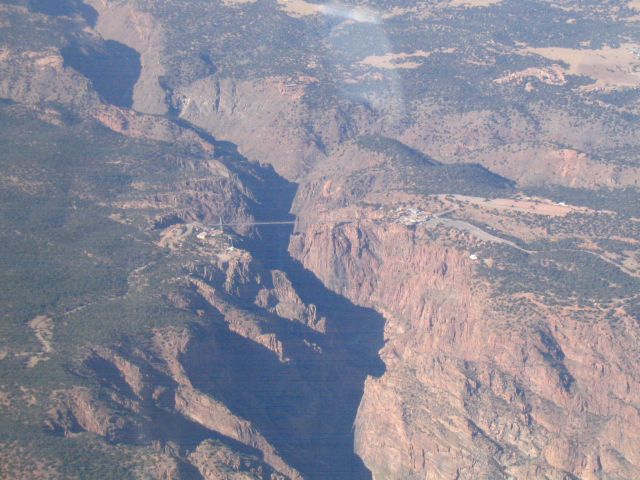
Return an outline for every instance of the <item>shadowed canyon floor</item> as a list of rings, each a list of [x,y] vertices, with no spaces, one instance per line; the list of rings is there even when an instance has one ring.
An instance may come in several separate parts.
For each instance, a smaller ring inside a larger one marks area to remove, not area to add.
[[[554,1],[363,1],[359,5],[261,0],[0,0],[0,478],[217,480],[386,479],[421,480],[634,480],[640,477],[640,167],[638,2]]]
[[[325,331],[321,334],[302,327],[295,328],[281,321],[272,326],[287,349],[288,337],[311,338],[321,350],[321,355],[300,350],[293,355],[289,364],[282,364],[258,346],[239,336],[218,331],[216,349],[208,351],[205,340],[201,348],[195,346],[190,356],[185,358],[186,370],[195,387],[204,392],[219,393],[224,402],[240,415],[252,422],[279,451],[284,458],[307,478],[371,478],[370,473],[352,451],[354,424],[367,376],[381,376],[385,368],[377,353],[383,345],[383,317],[374,310],[356,306],[345,298],[329,290],[312,274],[290,256],[288,248],[293,227],[288,225],[255,226],[255,233],[242,244],[265,268],[284,272],[303,303],[316,305],[318,316],[325,319]],[[259,200],[255,213],[255,221],[291,221],[294,217],[289,213],[296,187],[269,169],[263,169],[264,175],[258,179],[239,175],[243,183],[253,191]],[[237,163],[241,161],[235,150],[231,149]],[[248,310],[258,310],[252,304],[246,304]],[[211,368],[212,365],[226,365],[223,369]],[[198,338],[208,338],[204,331]]]

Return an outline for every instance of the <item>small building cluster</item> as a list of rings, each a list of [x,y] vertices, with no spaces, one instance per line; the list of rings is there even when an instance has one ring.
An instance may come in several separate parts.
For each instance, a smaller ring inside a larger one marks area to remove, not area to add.
[[[420,224],[427,221],[431,218],[430,212],[426,212],[416,208],[409,208],[407,209],[402,209],[399,211],[400,215],[397,221],[404,225],[410,226]]]
[[[223,230],[219,229],[215,229],[201,228],[201,231],[195,236],[200,240],[215,239],[224,235],[225,235]]]
[[[636,57],[636,59],[640,60],[640,48],[638,47],[631,47],[627,50]]]
[[[233,237],[219,228],[211,228],[201,227],[195,237],[201,242],[218,248],[230,251],[236,250],[233,244]]]

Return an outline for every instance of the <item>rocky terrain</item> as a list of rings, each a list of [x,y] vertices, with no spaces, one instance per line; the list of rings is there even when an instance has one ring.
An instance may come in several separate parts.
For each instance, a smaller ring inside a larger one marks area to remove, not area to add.
[[[0,306],[0,478],[317,479],[640,479],[640,152],[640,47],[638,2],[486,1],[312,3],[305,1],[0,0]]]

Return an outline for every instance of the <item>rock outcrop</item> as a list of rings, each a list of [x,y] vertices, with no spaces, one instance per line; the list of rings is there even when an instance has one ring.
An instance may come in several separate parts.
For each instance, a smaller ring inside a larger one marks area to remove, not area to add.
[[[120,414],[111,406],[95,397],[94,393],[85,388],[75,388],[68,391],[56,392],[53,398],[53,404],[44,425],[54,432],[58,431],[66,435],[84,430],[95,434],[111,441],[133,440],[132,436],[138,435],[142,429],[140,424],[136,424],[132,417]]]
[[[208,396],[187,387],[181,387],[176,393],[175,405],[176,410],[195,422],[260,451],[264,457],[264,461],[276,470],[284,473],[288,478],[295,479],[302,478],[298,472],[290,467],[280,458],[275,450],[262,435],[253,428],[249,422],[234,415],[221,403]],[[199,457],[202,457],[204,453],[201,449]]]
[[[626,480],[640,478],[640,400],[638,207],[638,96],[636,91],[598,92],[578,88],[582,80],[550,62],[523,55],[522,35],[548,45],[560,38],[540,27],[545,14],[562,26],[562,42],[584,46],[588,38],[565,16],[574,15],[599,34],[594,42],[617,42],[632,34],[622,8],[613,16],[571,1],[556,9],[534,4],[517,11],[533,28],[513,28],[514,1],[466,10],[460,2],[378,8],[240,1],[72,0],[17,0],[0,4],[1,241],[7,265],[1,270],[4,325],[0,348],[2,425],[12,439],[0,442],[0,476],[10,478],[72,478],[80,476],[230,479],[477,479]],[[618,53],[635,60],[639,51],[625,47]]]
[[[537,301],[525,302],[527,314],[507,314],[494,307],[500,295],[477,271],[467,251],[433,240],[422,227],[382,226],[364,222],[347,225],[312,225],[292,238],[290,252],[319,277],[327,286],[358,304],[372,307],[385,315],[385,347],[380,351],[387,370],[380,379],[368,379],[356,422],[356,450],[377,478],[631,478],[639,471],[638,457],[631,445],[637,443],[638,419],[633,406],[640,393],[639,376],[629,368],[638,351],[628,343],[638,336],[638,326],[629,318],[618,328],[612,328],[602,316],[590,326]]]
[[[247,455],[241,455],[228,448],[223,445],[219,445],[212,441],[204,441],[190,456],[190,460],[194,464],[205,480],[286,480],[287,477],[274,471],[254,457]]]

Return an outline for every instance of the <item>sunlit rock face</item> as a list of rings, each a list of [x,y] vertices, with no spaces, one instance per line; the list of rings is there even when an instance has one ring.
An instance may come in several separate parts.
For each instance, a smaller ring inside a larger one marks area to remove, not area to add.
[[[0,3],[0,307],[0,478],[315,479],[640,479],[639,352],[640,233],[638,139],[638,4],[481,1],[318,3],[304,1],[11,0]]]

